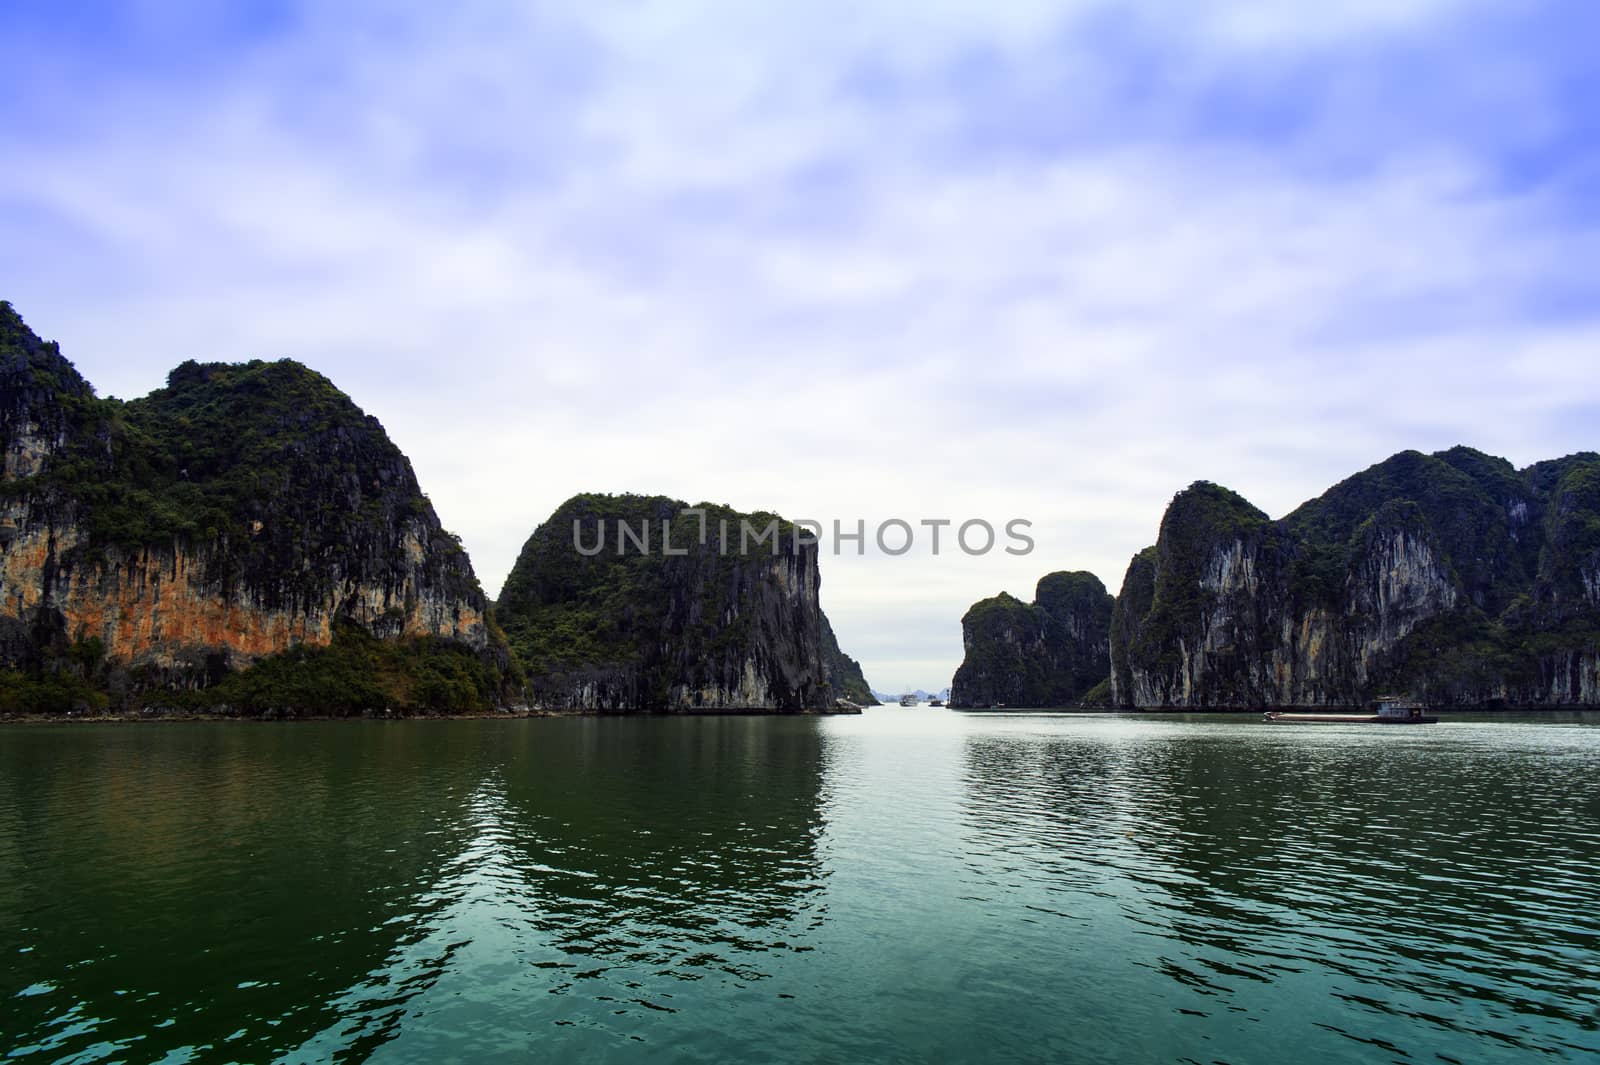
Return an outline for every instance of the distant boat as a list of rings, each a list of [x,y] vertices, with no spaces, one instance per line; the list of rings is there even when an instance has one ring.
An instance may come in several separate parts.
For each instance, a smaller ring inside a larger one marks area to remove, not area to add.
[[[899,701],[899,705],[903,707],[915,707],[919,705],[919,701],[916,695],[912,694],[904,694]]]
[[[1426,706],[1422,703],[1393,696],[1384,696],[1375,701],[1372,714],[1268,712],[1263,716],[1267,722],[1281,724],[1428,724],[1439,722],[1438,717],[1426,713]]]
[[[936,699],[931,699],[928,705],[931,707],[942,707],[945,705],[943,700],[935,698]]]

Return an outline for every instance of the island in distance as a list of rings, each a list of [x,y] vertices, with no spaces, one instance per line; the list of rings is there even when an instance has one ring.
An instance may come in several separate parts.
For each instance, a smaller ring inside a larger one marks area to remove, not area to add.
[[[858,664],[843,654],[817,603],[816,547],[758,560],[652,559],[582,566],[539,557],[537,532],[507,585],[506,605],[515,639],[509,643],[458,539],[443,529],[410,464],[384,430],[323,376],[291,360],[237,364],[185,362],[170,373],[166,387],[132,402],[99,397],[54,344],[40,340],[7,302],[0,306],[0,716],[165,713],[267,716],[488,713],[506,708],[836,710],[838,699],[871,700]],[[615,506],[657,508],[660,503],[622,496]],[[529,671],[518,662],[518,649],[534,657]],[[582,678],[569,690],[551,678]]]
[[[976,604],[962,621],[967,654],[953,689],[959,705],[1239,708],[1360,705],[1390,690],[1453,707],[1571,707],[1600,705],[1600,454],[1581,453],[1516,470],[1509,462],[1463,446],[1429,455],[1406,451],[1351,477],[1276,522],[1229,489],[1201,481],[1176,495],[1162,520],[1156,544],[1134,556],[1114,604],[1098,684],[1087,686],[1078,653],[1093,649],[1074,642],[1055,620],[1042,592],[1032,607],[1006,595]]]

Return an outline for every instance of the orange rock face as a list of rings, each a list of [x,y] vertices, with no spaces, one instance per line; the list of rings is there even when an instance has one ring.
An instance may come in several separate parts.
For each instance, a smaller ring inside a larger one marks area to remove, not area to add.
[[[321,647],[332,640],[334,618],[343,615],[391,636],[446,636],[482,650],[488,644],[488,629],[482,611],[464,601],[448,601],[420,587],[414,572],[404,574],[394,587],[347,583],[317,601],[291,609],[266,605],[241,588],[222,588],[206,580],[204,560],[175,547],[132,554],[107,551],[102,561],[63,566],[61,561],[79,541],[76,528],[27,525],[23,514],[8,513],[18,531],[0,550],[0,613],[22,620],[43,604],[61,612],[69,638],[100,638],[109,657],[133,665],[171,666],[197,653],[227,652],[234,667],[304,644]]]

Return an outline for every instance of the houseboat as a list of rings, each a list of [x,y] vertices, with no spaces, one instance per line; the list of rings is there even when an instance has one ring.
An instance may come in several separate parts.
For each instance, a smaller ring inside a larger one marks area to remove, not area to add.
[[[1268,723],[1289,724],[1425,724],[1437,723],[1438,717],[1427,713],[1425,704],[1395,696],[1383,696],[1374,701],[1371,713],[1324,713],[1268,712],[1263,716]]]

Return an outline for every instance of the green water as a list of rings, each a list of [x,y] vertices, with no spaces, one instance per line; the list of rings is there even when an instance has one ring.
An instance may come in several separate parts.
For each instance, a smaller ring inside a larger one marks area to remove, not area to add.
[[[1004,715],[885,709],[852,719],[716,718],[9,727],[0,732],[0,1052],[17,1061],[734,1062],[1464,1062],[1594,1060],[1600,1053],[1600,718],[1462,719],[1424,728],[1276,727],[1241,718]]]

